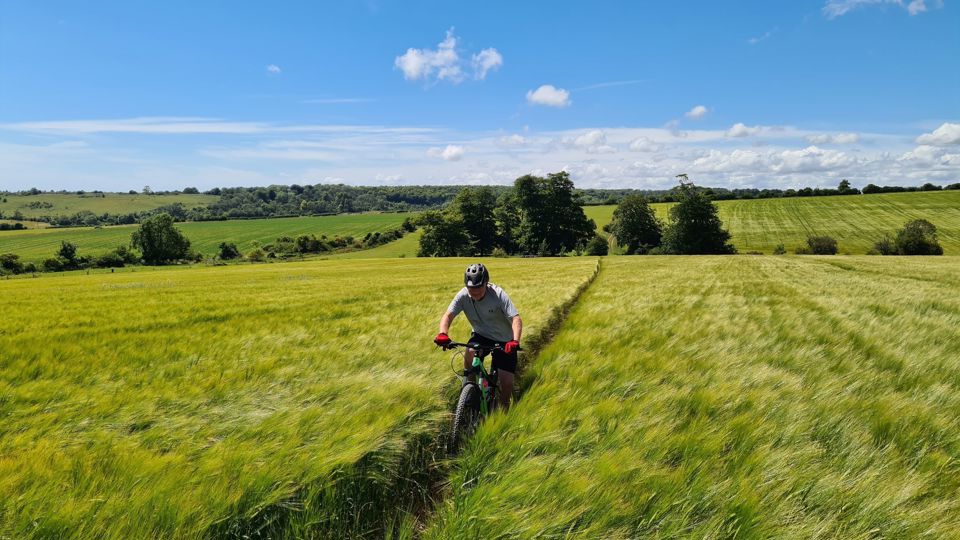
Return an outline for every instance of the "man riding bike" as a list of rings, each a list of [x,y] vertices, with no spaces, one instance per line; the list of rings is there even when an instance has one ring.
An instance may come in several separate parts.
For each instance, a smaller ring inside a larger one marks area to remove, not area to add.
[[[439,332],[434,341],[438,345],[445,348],[452,342],[447,333],[452,322],[459,313],[464,312],[472,327],[473,331],[468,342],[483,345],[502,345],[503,350],[494,350],[492,354],[492,369],[498,371],[498,381],[501,404],[505,409],[509,408],[517,365],[517,352],[522,331],[522,321],[516,308],[506,292],[496,285],[489,282],[489,272],[483,264],[477,263],[469,265],[464,274],[465,287],[458,292],[444,314],[440,317]],[[468,348],[464,356],[464,370],[471,368],[475,352]]]

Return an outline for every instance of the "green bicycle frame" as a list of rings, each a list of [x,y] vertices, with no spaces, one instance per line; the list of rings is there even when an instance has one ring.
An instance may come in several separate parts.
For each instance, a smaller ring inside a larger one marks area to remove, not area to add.
[[[475,355],[472,362],[472,366],[475,372],[478,373],[478,381],[477,383],[481,391],[481,401],[480,405],[481,415],[485,416],[489,414],[490,410],[488,403],[490,396],[494,390],[491,387],[487,378],[488,374],[483,366],[483,362],[479,355]]]

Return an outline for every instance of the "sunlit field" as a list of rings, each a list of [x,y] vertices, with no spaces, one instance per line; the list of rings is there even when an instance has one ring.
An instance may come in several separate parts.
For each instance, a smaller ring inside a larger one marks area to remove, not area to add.
[[[234,242],[244,252],[253,248],[254,243],[266,244],[274,242],[280,236],[295,237],[302,234],[337,236],[355,236],[358,240],[368,233],[396,230],[410,214],[398,213],[369,213],[265,219],[194,222],[179,223],[175,225],[191,240],[191,248],[210,256],[216,255],[220,242]],[[39,261],[54,255],[63,241],[75,243],[80,254],[98,255],[120,245],[129,245],[131,236],[137,225],[95,228],[87,227],[18,231],[0,231],[0,253],[16,253],[25,261]]]
[[[0,345],[0,538],[292,538],[312,534],[379,536],[430,494],[426,480],[433,448],[448,423],[450,391],[454,382],[449,353],[438,352],[431,342],[440,315],[461,285],[466,259],[374,261],[331,261],[145,271],[87,275],[75,273],[0,281],[4,310]],[[494,283],[504,283],[525,318],[527,340],[535,338],[552,312],[595,272],[596,258],[489,261]],[[465,340],[467,327],[461,317],[452,336]]]
[[[925,219],[937,226],[939,239],[946,255],[960,255],[960,191],[941,191],[843,196],[717,201],[720,216],[725,226],[732,234],[732,241],[741,253],[752,251],[771,253],[778,244],[782,243],[788,251],[805,244],[808,235],[830,235],[838,240],[840,253],[864,254],[885,234],[892,235],[908,221],[914,219]],[[585,207],[588,216],[595,220],[599,228],[611,220],[614,206]],[[661,219],[667,220],[670,203],[657,203],[652,205]]]
[[[124,214],[150,210],[181,202],[186,208],[204,207],[218,200],[218,195],[188,194],[152,195],[141,194],[105,193],[102,197],[98,194],[88,193],[82,195],[54,193],[42,193],[37,195],[21,195],[11,194],[0,197],[0,210],[8,217],[18,210],[27,218],[45,216],[70,215],[83,211],[88,211],[98,214]],[[8,199],[4,203],[3,198]]]
[[[958,538],[960,523],[960,269],[954,258],[806,257],[739,257],[618,257],[604,260],[599,276],[535,364],[534,383],[509,415],[498,415],[481,427],[449,481],[450,497],[441,506],[425,538]]]

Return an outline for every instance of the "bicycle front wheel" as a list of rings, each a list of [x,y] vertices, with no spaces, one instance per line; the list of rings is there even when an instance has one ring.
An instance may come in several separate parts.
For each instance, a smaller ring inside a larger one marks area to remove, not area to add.
[[[479,422],[481,410],[481,391],[475,383],[468,383],[463,385],[454,415],[451,433],[447,449],[449,454],[454,455],[459,451],[463,443],[475,430]]]

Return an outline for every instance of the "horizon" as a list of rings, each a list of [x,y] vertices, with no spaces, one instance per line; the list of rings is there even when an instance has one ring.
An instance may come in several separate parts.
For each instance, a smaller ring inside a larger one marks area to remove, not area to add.
[[[246,5],[169,3],[160,8],[107,1],[90,6],[9,1],[0,7],[0,190],[139,192],[147,184],[157,191],[301,184],[344,184],[354,186],[510,185],[520,175],[568,171],[578,188],[659,190],[672,188],[674,175],[687,172],[700,185],[725,189],[835,187],[843,177],[855,186],[949,184],[960,181],[960,10],[952,0],[813,0],[780,5],[759,2],[645,5],[623,2],[556,10],[549,4],[449,6],[440,3],[348,2],[333,5],[289,2],[281,9]]]

